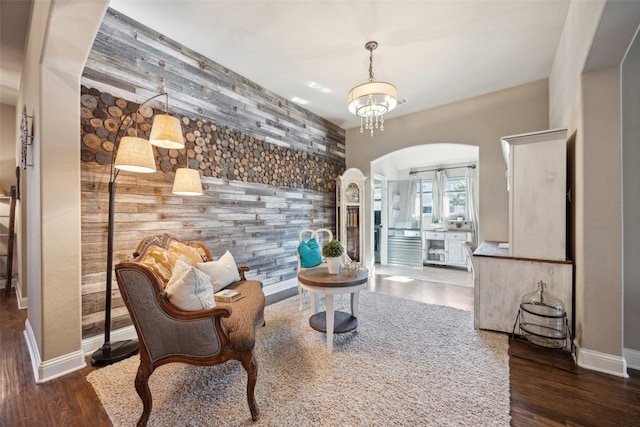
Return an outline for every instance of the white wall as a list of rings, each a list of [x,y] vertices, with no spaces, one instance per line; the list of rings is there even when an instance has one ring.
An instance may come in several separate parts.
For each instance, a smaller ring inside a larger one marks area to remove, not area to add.
[[[583,169],[585,173],[581,181],[584,187],[583,198],[576,201],[582,204],[584,213],[583,220],[584,264],[578,267],[584,272],[584,280],[582,328],[578,329],[578,340],[583,348],[615,356],[622,356],[622,295],[621,262],[622,258],[621,195],[620,94],[619,67],[611,67],[582,75],[583,127],[577,131],[583,135]]]
[[[636,369],[640,369],[640,302],[640,235],[640,184],[640,139],[640,75],[640,36],[636,35],[635,40],[626,56],[622,68],[622,104],[623,116],[622,137],[623,201],[623,241],[624,323],[624,350],[635,350],[634,357],[626,357],[634,360],[628,364]]]
[[[23,192],[22,205],[26,213],[20,233],[29,265],[28,272],[24,260],[20,262],[20,281],[26,281],[28,293],[27,321],[25,333],[37,382],[45,381],[83,367],[85,363],[81,345],[81,314],[80,277],[81,265],[80,242],[80,161],[78,149],[80,145],[80,78],[87,56],[108,4],[107,0],[92,2],[60,0],[34,2],[17,106],[20,112],[25,105],[28,115],[34,116],[33,166],[23,171]]]
[[[573,140],[573,175],[569,179],[573,182],[572,255],[575,266],[575,297],[576,341],[579,347],[578,362],[581,366],[621,376],[626,375],[626,364],[622,354],[622,293],[621,146],[620,62],[640,21],[640,3],[615,1],[572,1],[549,79],[550,95],[550,127],[567,127]]]
[[[376,132],[372,139],[367,133],[359,133],[359,127],[347,130],[346,137],[346,166],[359,168],[367,177],[371,177],[371,162],[390,152],[413,146],[435,143],[467,144],[479,147],[478,189],[479,193],[479,241],[488,240],[508,241],[508,201],[505,174],[506,167],[500,145],[500,137],[548,129],[548,82],[544,80],[393,119],[385,118],[385,132]],[[372,233],[365,233],[366,260],[373,259]],[[365,230],[372,230],[371,220],[365,216]],[[370,200],[366,200],[365,211],[371,211]],[[367,183],[369,195],[371,179]]]

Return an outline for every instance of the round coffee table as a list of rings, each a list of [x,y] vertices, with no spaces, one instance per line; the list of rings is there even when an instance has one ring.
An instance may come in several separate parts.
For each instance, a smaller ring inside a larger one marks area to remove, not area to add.
[[[358,325],[358,313],[359,291],[365,288],[368,280],[368,271],[361,270],[354,276],[349,276],[342,268],[339,274],[328,274],[328,267],[316,267],[302,270],[298,273],[298,279],[302,288],[310,292],[314,313],[309,320],[309,324],[313,329],[327,334],[327,350],[332,353],[333,343],[333,334],[349,332],[355,329]],[[339,311],[334,311],[334,295],[351,293],[351,313]],[[325,295],[325,301],[326,311],[319,313],[314,294],[321,293]]]

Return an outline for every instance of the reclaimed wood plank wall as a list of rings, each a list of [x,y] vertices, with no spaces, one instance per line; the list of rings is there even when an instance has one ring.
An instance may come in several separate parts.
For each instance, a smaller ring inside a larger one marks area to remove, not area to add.
[[[345,171],[344,130],[214,62],[109,8],[99,31],[83,73],[81,105],[82,258],[83,338],[99,335],[103,331],[109,172],[112,152],[122,119],[147,99],[159,93],[169,93],[168,111],[181,119],[186,143],[184,150],[168,150],[154,147],[158,171],[151,174],[120,173],[117,180],[114,251],[114,264],[129,257],[141,239],[152,233],[168,232],[184,240],[199,240],[207,244],[216,259],[229,249],[238,264],[248,264],[252,269],[247,276],[263,281],[265,287],[296,277],[297,231],[302,228],[335,227],[335,177]],[[204,195],[193,197],[172,195],[171,188],[176,169],[186,165],[201,172]],[[136,125],[126,132],[148,138],[153,116],[167,108],[162,97],[140,109]],[[117,328],[131,324],[114,281],[112,328]]]

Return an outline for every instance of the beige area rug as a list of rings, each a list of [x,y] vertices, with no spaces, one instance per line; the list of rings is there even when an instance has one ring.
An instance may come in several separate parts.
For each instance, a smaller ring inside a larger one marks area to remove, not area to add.
[[[329,355],[326,350],[326,335],[313,330],[308,326],[309,304],[307,299],[305,311],[299,313],[297,296],[266,307],[266,326],[258,331],[257,356],[259,367],[256,397],[260,411],[260,421],[252,423],[246,399],[246,374],[239,362],[233,361],[213,367],[197,367],[175,363],[159,367],[151,377],[150,382],[154,403],[149,426],[478,426],[508,426],[510,422],[508,335],[474,330],[471,312],[406,300],[363,290],[360,297],[360,324],[355,332],[334,336],[334,351]],[[94,371],[87,376],[115,426],[134,426],[142,411],[142,404],[134,389],[134,380],[139,358],[135,357]]]

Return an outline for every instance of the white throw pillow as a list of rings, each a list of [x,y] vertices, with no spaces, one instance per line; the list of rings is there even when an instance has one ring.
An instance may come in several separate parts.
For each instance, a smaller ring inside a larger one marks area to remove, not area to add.
[[[219,260],[202,263],[197,263],[197,268],[207,274],[210,278],[211,283],[213,287],[213,292],[215,293],[236,281],[240,280],[239,273],[234,259],[232,255],[229,251],[227,251]]]
[[[176,307],[184,311],[195,311],[214,308],[215,304],[214,292],[208,275],[182,260],[177,260],[170,279],[165,289],[170,302]]]

